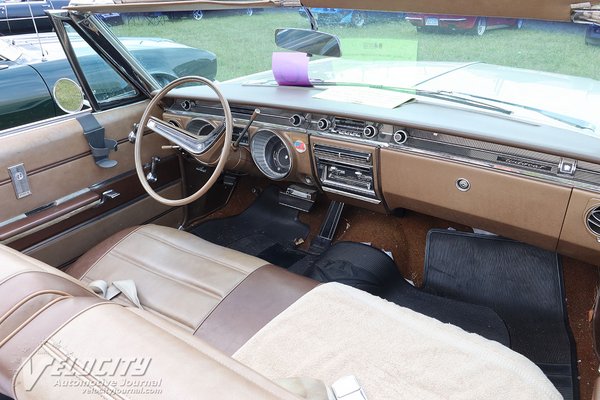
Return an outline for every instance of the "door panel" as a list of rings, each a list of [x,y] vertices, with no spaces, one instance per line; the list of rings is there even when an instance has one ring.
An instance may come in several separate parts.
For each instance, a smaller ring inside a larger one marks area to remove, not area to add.
[[[127,137],[134,123],[138,122],[147,103],[143,102],[93,114],[105,131],[105,137],[119,142],[118,151],[110,153],[109,157],[119,162],[115,167],[106,169],[96,166],[80,125],[74,117],[6,135],[0,137],[0,205],[0,239],[10,246],[20,250],[36,247],[43,243],[46,253],[53,253],[52,262],[66,262],[105,238],[108,232],[155,219],[171,210],[151,200],[152,206],[148,206],[148,197],[139,182],[134,170],[133,144],[128,142]],[[144,163],[149,162],[152,156],[157,155],[163,160],[158,167],[159,181],[153,186],[158,190],[170,189],[169,194],[181,194],[181,181],[177,157],[172,150],[164,150],[160,146],[168,143],[157,134],[148,134],[144,136],[143,157]],[[24,162],[32,194],[18,200],[8,173],[8,167]],[[62,240],[56,240],[68,231],[76,231],[85,227],[97,235],[82,235],[77,245],[70,244],[70,250],[61,249]],[[118,211],[121,223],[111,224],[114,229],[94,229],[94,225]],[[114,199],[107,198],[101,205],[102,193],[111,189],[120,194]],[[145,201],[146,205],[142,208],[135,207],[137,202]]]
[[[0,208],[0,222],[21,213],[29,211],[89,186],[134,169],[133,158],[133,145],[127,141],[127,136],[134,123],[138,122],[145,107],[145,102],[95,114],[96,119],[105,129],[105,137],[119,141],[118,151],[112,152],[109,157],[119,162],[115,167],[107,169],[100,168],[95,164],[81,127],[76,120],[72,119],[7,136],[0,137],[0,204],[11,206]],[[29,178],[32,194],[17,201],[8,173],[8,167],[24,162]],[[159,145],[166,144],[165,140],[151,133],[144,138],[143,155],[144,162],[148,161],[153,154],[163,157],[173,154],[171,150],[162,150]]]
[[[183,208],[170,209],[158,203],[146,195],[142,200],[109,213],[102,218],[78,226],[55,236],[50,240],[42,242],[23,251],[24,253],[56,267],[59,267],[72,261],[95,245],[99,238],[106,238],[115,233],[128,227],[150,222],[161,225],[175,227],[181,224]],[[177,183],[158,192],[163,196],[175,198],[181,196],[181,187]],[[153,219],[148,219],[148,215],[152,215]]]

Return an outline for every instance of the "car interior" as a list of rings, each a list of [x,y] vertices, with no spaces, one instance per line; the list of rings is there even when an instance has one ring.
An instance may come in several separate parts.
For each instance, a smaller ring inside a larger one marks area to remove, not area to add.
[[[414,93],[394,93],[395,108],[380,106],[385,99],[338,101],[343,96],[374,96],[368,90],[255,84],[263,75],[217,82],[197,76],[182,77],[160,87],[92,13],[205,9],[234,6],[215,1],[172,2],[168,5],[123,0],[114,4],[82,3],[49,14],[76,76],[75,89],[82,90],[75,112],[0,132],[0,342],[0,399],[154,398],[259,399],[600,399],[597,350],[600,340],[597,314],[600,243],[600,141],[592,134],[577,134],[547,117],[533,121],[509,117],[488,105],[450,101],[439,93],[425,99]],[[437,5],[429,1],[419,6],[408,0],[398,5],[386,0],[377,9],[558,20],[570,6],[558,0],[498,9],[499,5]],[[127,102],[97,99],[69,41],[74,32],[86,41],[134,94]],[[279,47],[330,57],[338,49],[335,36],[312,30],[282,30],[273,34]],[[368,8],[355,0],[301,2],[308,7]],[[284,1],[244,2],[244,7],[284,7]]]

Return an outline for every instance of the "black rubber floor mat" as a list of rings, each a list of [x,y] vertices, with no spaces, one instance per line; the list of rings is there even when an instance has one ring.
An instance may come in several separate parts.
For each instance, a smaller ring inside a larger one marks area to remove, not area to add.
[[[403,279],[398,279],[386,286],[385,291],[382,297],[394,303],[443,322],[457,326],[470,333],[476,333],[488,339],[496,341],[508,347],[510,343],[508,331],[504,322],[496,312],[489,308],[433,295],[415,287]]]
[[[281,265],[281,261],[285,259],[284,255],[296,247],[295,243],[297,239],[306,239],[309,232],[309,227],[298,220],[298,211],[278,204],[279,191],[277,187],[271,186],[264,190],[259,197],[250,207],[240,214],[232,217],[207,221],[194,228],[191,232],[196,235],[211,242],[243,252],[251,255],[258,256],[277,265]]]
[[[425,278],[424,289],[432,294],[464,302],[485,306],[494,310],[505,321],[510,337],[510,347],[536,363],[556,386],[565,399],[578,399],[577,371],[574,341],[569,327],[564,301],[565,297],[560,260],[557,254],[504,238],[442,230],[433,230],[428,233],[425,263]]]

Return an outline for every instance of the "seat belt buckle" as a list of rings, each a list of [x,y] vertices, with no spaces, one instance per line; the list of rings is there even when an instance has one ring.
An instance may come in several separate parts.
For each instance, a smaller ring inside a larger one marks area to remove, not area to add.
[[[336,400],[368,400],[364,392],[357,379],[354,375],[350,375],[341,378],[334,382],[331,386],[333,392]]]

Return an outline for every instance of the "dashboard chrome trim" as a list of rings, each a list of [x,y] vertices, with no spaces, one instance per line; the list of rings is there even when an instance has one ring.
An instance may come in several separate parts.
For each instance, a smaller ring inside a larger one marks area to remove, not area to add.
[[[594,185],[559,177],[554,177],[532,171],[525,170],[484,161],[470,159],[453,155],[419,149],[406,147],[402,148],[394,148],[391,150],[425,156],[442,160],[460,163],[477,167],[482,167],[496,171],[524,177],[534,179],[538,181],[555,184],[565,187],[572,188],[577,188],[600,193],[600,187]]]
[[[333,188],[327,187],[322,187],[323,191],[348,197],[359,200],[367,202],[373,204],[381,204],[381,200],[362,196],[354,193],[347,192],[342,190],[338,190]]]
[[[357,137],[318,130],[315,123],[321,116],[332,118],[332,115],[318,114],[306,115],[307,123],[299,127],[292,126],[288,118],[298,112],[281,109],[265,108],[262,116],[272,120],[268,122],[257,120],[255,126],[276,131],[286,131],[304,133],[311,137],[321,137],[333,139],[340,142],[364,144],[375,148],[386,149],[431,157],[439,159],[493,170],[571,188],[575,188],[600,193],[600,165],[576,160],[577,168],[573,175],[559,174],[561,156],[477,139],[413,128],[401,125],[392,125],[378,121],[368,121],[380,124],[382,128],[376,137],[372,138]],[[409,140],[402,144],[393,143],[393,132],[397,129],[405,129],[409,134]],[[185,114],[175,109],[170,112],[196,116],[215,117],[215,115],[195,113],[193,109]],[[197,107],[210,112],[219,108],[203,104]],[[241,125],[247,123],[247,118],[235,117],[235,123]],[[479,156],[479,158],[450,153],[453,149],[457,152]],[[505,163],[497,162],[504,157],[509,158]],[[417,141],[422,147],[412,146]],[[272,121],[281,121],[281,125]],[[426,149],[433,146],[437,149]]]

